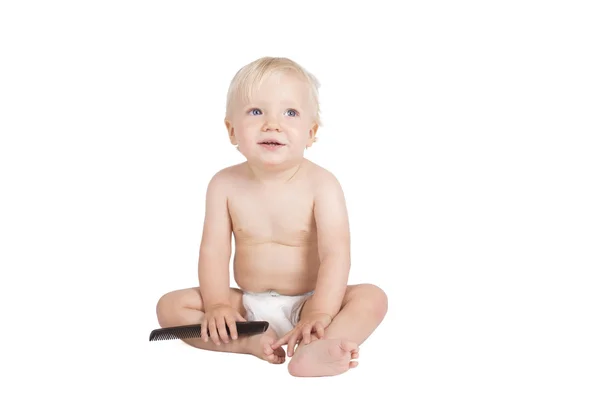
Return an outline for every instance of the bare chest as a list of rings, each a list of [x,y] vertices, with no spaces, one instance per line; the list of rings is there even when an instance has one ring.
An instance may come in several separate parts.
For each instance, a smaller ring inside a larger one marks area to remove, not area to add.
[[[229,209],[232,221],[233,232],[238,243],[252,244],[267,243],[278,243],[291,246],[300,246],[316,240],[316,230],[313,209],[313,198],[311,194],[287,192],[263,193],[249,193],[241,193],[229,201]]]

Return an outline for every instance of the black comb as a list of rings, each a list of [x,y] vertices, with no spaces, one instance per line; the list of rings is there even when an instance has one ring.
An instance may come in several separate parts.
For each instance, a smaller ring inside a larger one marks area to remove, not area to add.
[[[149,341],[180,339],[193,338],[199,338],[201,335],[201,324],[195,324],[191,325],[178,326],[158,329],[153,330],[150,335]],[[269,328],[269,323],[265,321],[241,321],[236,323],[236,327],[238,336],[249,336],[263,333]],[[226,326],[227,334],[230,335],[229,327]]]

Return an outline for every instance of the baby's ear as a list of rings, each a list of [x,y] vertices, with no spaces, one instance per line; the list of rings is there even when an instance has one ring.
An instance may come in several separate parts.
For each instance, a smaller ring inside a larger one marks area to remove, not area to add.
[[[319,127],[318,124],[314,124],[310,131],[309,132],[310,138],[314,140],[312,141],[316,140],[316,135]]]
[[[307,148],[313,146],[311,145],[317,141],[317,139],[316,134],[319,127],[316,123],[310,130],[309,133],[309,141],[307,145]]]
[[[232,123],[226,119],[224,120],[228,134],[231,144],[236,145],[237,145],[237,141]]]

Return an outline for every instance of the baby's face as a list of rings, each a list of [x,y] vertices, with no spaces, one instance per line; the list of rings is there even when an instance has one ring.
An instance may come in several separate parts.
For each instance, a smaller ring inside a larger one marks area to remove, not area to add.
[[[315,108],[311,100],[308,84],[294,75],[280,73],[276,73],[264,81],[263,85],[255,90],[249,101],[238,100],[235,105],[230,120],[226,122],[231,141],[249,161],[269,166],[281,165],[302,159],[306,147],[311,145],[318,126],[315,123]]]

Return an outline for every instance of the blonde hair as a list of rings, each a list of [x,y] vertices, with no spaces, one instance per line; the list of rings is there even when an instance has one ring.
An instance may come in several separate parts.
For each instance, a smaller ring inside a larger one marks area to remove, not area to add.
[[[246,101],[250,99],[253,90],[274,73],[279,72],[290,72],[298,75],[305,80],[309,87],[311,98],[315,107],[315,122],[320,126],[322,123],[320,115],[319,92],[320,84],[316,77],[291,59],[282,57],[262,57],[242,67],[235,75],[231,81],[227,95],[226,108],[226,118],[230,117],[234,101],[239,95]]]

